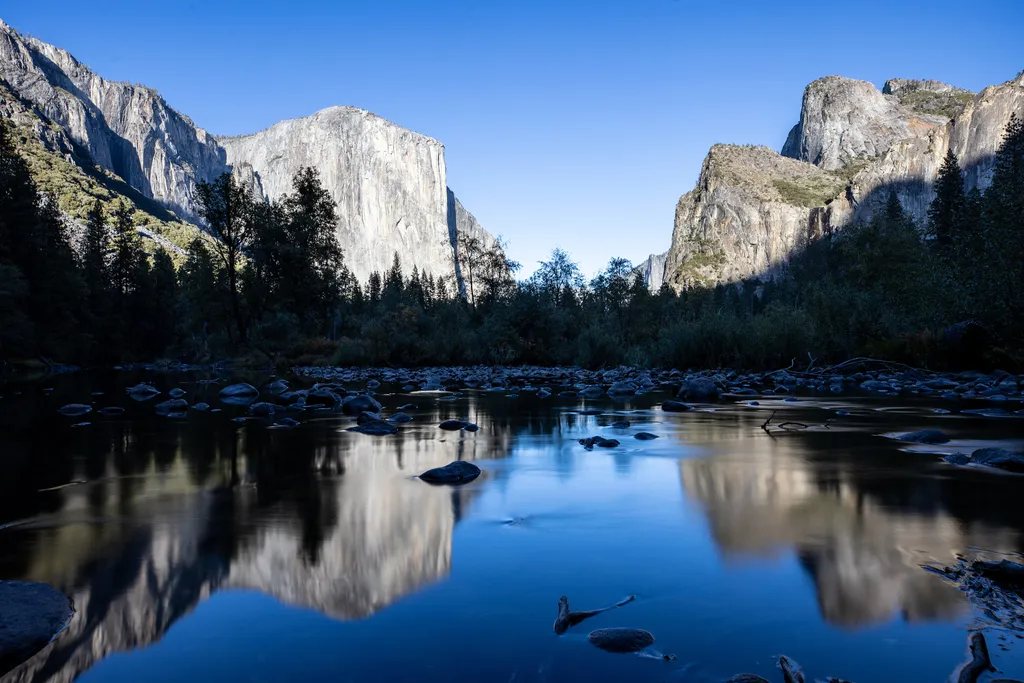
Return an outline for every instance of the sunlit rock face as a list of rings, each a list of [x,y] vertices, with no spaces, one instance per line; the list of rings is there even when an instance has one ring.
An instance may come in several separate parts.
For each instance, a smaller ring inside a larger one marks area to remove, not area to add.
[[[652,292],[657,292],[661,287],[664,281],[666,263],[668,252],[660,254],[652,254],[643,262],[639,266],[641,275],[645,283]]]
[[[847,626],[864,626],[889,620],[896,614],[914,621],[948,618],[963,613],[968,606],[957,588],[920,568],[923,563],[952,560],[952,553],[979,548],[1013,547],[1016,534],[979,523],[966,524],[941,510],[927,514],[892,510],[859,489],[853,475],[832,470],[821,474],[796,450],[750,439],[733,453],[718,453],[705,459],[680,460],[680,479],[688,497],[703,506],[713,538],[726,559],[752,555],[769,556],[794,552],[815,583],[821,616],[832,623]]]
[[[386,272],[397,252],[408,275],[414,265],[423,273],[446,277],[456,276],[453,260],[457,231],[466,230],[490,244],[493,240],[448,189],[443,144],[354,107],[331,107],[307,117],[282,122],[253,135],[218,140],[171,107],[152,88],[102,79],[64,50],[22,34],[0,21],[0,78],[24,104],[51,126],[34,125],[37,136],[50,148],[66,154],[73,145],[87,159],[119,177],[137,191],[193,223],[201,224],[196,198],[196,185],[229,171],[255,195],[277,199],[290,190],[293,176],[302,166],[316,168],[336,204],[339,218],[337,233],[349,269],[363,282],[374,271]],[[0,108],[1,116],[13,117],[17,114],[10,107]]]
[[[332,107],[303,118],[283,121],[252,135],[220,139],[230,165],[246,164],[254,168],[268,197],[275,200],[291,190],[292,177],[301,167],[315,167],[338,208],[338,240],[345,250],[347,263],[359,280],[364,281],[373,272],[387,272],[397,252],[409,270],[415,264],[420,271],[437,276],[452,273],[453,236],[449,228],[449,200],[454,200],[454,223],[466,230],[483,230],[447,189],[444,147],[439,141],[402,128],[367,111],[350,107]]]
[[[990,183],[994,156],[1011,115],[1024,116],[1024,71],[1013,80],[987,88],[976,94],[935,81],[890,80],[880,92],[872,83],[833,76],[814,81],[805,90],[799,123],[791,131],[780,155],[763,148],[715,145],[706,157],[696,188],[682,197],[677,206],[673,236],[665,271],[665,280],[677,288],[777,277],[784,272],[790,256],[811,241],[882,210],[891,189],[896,192],[906,212],[922,225],[934,195],[932,186],[947,150],[956,153],[965,172],[965,187],[984,189]]]
[[[59,127],[76,143],[86,150],[96,164],[115,174],[144,195],[160,202],[186,219],[195,220],[195,188],[198,180],[209,180],[227,170],[224,152],[210,135],[185,116],[171,108],[155,90],[138,85],[109,81],[95,74],[66,51],[19,33],[0,21],[0,77],[22,98]]]

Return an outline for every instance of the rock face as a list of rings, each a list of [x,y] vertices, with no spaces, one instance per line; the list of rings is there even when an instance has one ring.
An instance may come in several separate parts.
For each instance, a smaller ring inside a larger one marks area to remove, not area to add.
[[[458,229],[483,232],[473,217],[462,206],[447,187],[443,143],[406,129],[366,111],[351,107],[330,107],[307,117],[283,121],[252,135],[219,139],[230,165],[251,165],[269,199],[276,199],[291,191],[292,176],[302,167],[315,167],[337,205],[339,242],[343,246],[349,267],[360,281],[365,281],[373,271],[387,272],[396,253],[421,270],[436,276],[452,272],[451,258]]]
[[[656,292],[660,289],[665,279],[665,271],[668,252],[660,254],[652,254],[643,262],[639,266],[640,273],[645,283],[651,291]]]
[[[197,180],[208,180],[227,170],[224,152],[210,135],[185,116],[170,108],[155,90],[141,86],[109,81],[95,74],[65,51],[34,38],[23,36],[0,20],[0,77],[23,99],[61,128],[71,140],[86,150],[95,163],[115,174],[144,195],[158,201],[185,218],[195,219],[194,193]]]
[[[21,34],[0,20],[0,87],[7,86],[20,102],[0,108],[0,116],[31,122],[23,106],[53,126],[33,125],[42,143],[63,153],[71,151],[119,177],[133,189],[197,225],[196,184],[229,171],[254,194],[274,199],[291,190],[292,175],[302,166],[316,167],[339,210],[338,236],[347,265],[362,282],[374,271],[387,271],[396,252],[402,257],[407,272],[414,264],[422,272],[438,276],[458,275],[451,262],[460,229],[489,244],[494,241],[447,188],[444,148],[440,142],[405,129],[365,111],[350,107],[331,107],[304,118],[284,121],[256,134],[219,140],[170,107],[154,89],[102,79],[65,51]]]
[[[990,181],[994,157],[1011,114],[1024,115],[1024,71],[1012,81],[986,88],[977,94],[934,81],[889,80],[881,92],[872,83],[832,76],[814,81],[805,90],[799,123],[792,129],[780,155],[764,147],[714,146],[706,157],[696,189],[682,196],[677,206],[672,246],[667,255],[664,279],[676,288],[778,277],[792,253],[812,241],[858,219],[866,219],[883,207],[890,189],[895,190],[906,212],[922,223],[934,195],[932,185],[948,149],[957,154],[965,174],[965,187],[984,189]]]

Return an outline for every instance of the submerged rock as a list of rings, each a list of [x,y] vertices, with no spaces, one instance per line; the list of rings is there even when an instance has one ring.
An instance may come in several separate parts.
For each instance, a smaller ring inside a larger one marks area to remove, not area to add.
[[[59,414],[69,417],[80,417],[89,413],[92,411],[92,407],[85,404],[68,404],[58,409]]]
[[[444,421],[437,426],[441,429],[448,431],[457,431],[465,429],[471,424],[465,421],[454,419]]]
[[[635,433],[634,438],[642,441],[651,440],[659,438],[658,435],[646,432],[640,432],[636,434]]]
[[[650,646],[655,640],[652,634],[645,630],[632,628],[606,628],[593,631],[588,635],[588,641],[597,647],[608,652],[625,653],[638,652]]]
[[[766,678],[753,674],[739,674],[729,678],[725,683],[769,683]]]
[[[944,432],[934,429],[927,429],[925,430],[902,434],[896,437],[898,440],[911,443],[930,444],[943,444],[947,443],[951,440]]]
[[[377,436],[391,435],[397,433],[399,429],[395,425],[385,421],[374,421],[348,428],[348,431]]]
[[[167,393],[173,398],[180,398],[186,394],[185,390],[178,388],[173,388]]]
[[[614,422],[609,425],[611,428],[618,429],[626,429],[630,427],[631,423],[627,420],[623,420]]]
[[[0,677],[33,656],[63,630],[73,615],[74,610],[67,596],[51,586],[41,583],[14,581],[0,581]]]
[[[398,412],[387,419],[394,423],[406,423],[414,420],[414,418],[406,413],[402,412]]]
[[[420,475],[420,479],[431,484],[449,484],[456,485],[468,483],[476,479],[481,473],[480,468],[471,463],[463,461],[455,461],[445,466],[428,470]]]
[[[694,407],[683,402],[669,399],[662,403],[661,409],[666,412],[688,412],[694,410]]]
[[[118,406],[108,406],[97,411],[102,415],[110,417],[111,416],[119,416],[125,414],[125,408]]]

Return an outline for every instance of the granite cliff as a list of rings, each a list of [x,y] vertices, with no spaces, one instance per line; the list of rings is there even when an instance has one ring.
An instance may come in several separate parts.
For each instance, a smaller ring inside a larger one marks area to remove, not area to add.
[[[172,108],[153,88],[102,79],[64,50],[18,32],[0,20],[0,87],[11,95],[0,103],[0,117],[8,118],[71,166],[97,169],[123,183],[125,191],[154,202],[158,210],[197,226],[196,184],[230,171],[257,195],[275,199],[290,189],[291,177],[300,166],[316,167],[339,209],[338,236],[349,268],[363,281],[374,270],[388,269],[397,251],[406,265],[437,276],[456,274],[451,263],[459,226],[492,240],[447,188],[444,148],[440,142],[405,129],[365,111],[349,107],[333,107],[304,118],[283,121],[257,134],[218,139]]]
[[[984,189],[990,181],[993,159],[1011,115],[1024,116],[1024,72],[1011,81],[973,93],[935,81],[889,80],[880,92],[872,83],[833,76],[814,81],[805,90],[799,123],[792,129],[780,154],[767,148],[715,145],[705,159],[696,188],[682,196],[677,205],[672,244],[665,262],[664,280],[677,288],[778,277],[785,270],[789,257],[807,243],[859,219],[867,219],[883,205],[891,188],[896,191],[905,210],[922,224],[933,196],[932,184],[948,149],[956,153],[964,170],[966,189]]]

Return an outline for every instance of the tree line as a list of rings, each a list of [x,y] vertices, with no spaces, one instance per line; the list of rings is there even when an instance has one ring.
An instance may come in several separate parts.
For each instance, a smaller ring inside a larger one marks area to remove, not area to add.
[[[304,169],[294,176],[291,192],[276,202],[256,199],[229,174],[198,186],[197,199],[207,232],[192,240],[177,270],[171,256],[159,247],[147,254],[126,205],[108,212],[94,205],[77,242],[53,202],[38,192],[5,127],[0,126],[0,359],[44,357],[83,363],[105,363],[166,357],[195,362],[250,354],[284,363],[381,364],[538,364],[779,367],[796,358],[825,362],[866,354],[936,367],[1021,364],[1024,343],[1024,294],[1017,285],[1024,274],[1024,121],[1012,118],[997,154],[989,188],[965,192],[959,161],[951,151],[945,158],[925,225],[915,225],[891,190],[884,212],[820,239],[792,257],[785,278],[652,293],[630,261],[615,257],[589,282],[568,254],[556,248],[529,279],[514,279],[520,266],[506,256],[504,244],[460,233],[452,253],[452,265],[462,278],[421,273],[414,263],[408,272],[396,253],[392,267],[359,284],[347,268],[335,236],[336,208],[314,170]]]

